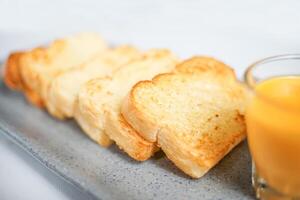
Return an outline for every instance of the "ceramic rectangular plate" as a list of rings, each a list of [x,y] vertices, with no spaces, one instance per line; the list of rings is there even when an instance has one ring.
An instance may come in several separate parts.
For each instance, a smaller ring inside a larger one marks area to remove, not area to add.
[[[8,136],[41,162],[47,167],[66,180],[97,199],[141,199],[145,200],[150,199],[162,199],[166,200],[185,199],[250,199],[254,198],[253,192],[251,186],[250,168],[251,164],[249,153],[245,142],[239,145],[216,166],[202,178],[197,180],[191,179],[178,170],[171,162],[167,160],[164,154],[160,152],[151,159],[145,162],[140,163],[131,159],[121,151],[114,145],[107,149],[102,148],[92,141],[84,134],[73,120],[65,121],[59,121],[51,117],[44,111],[36,108],[30,105],[26,102],[21,94],[10,90],[0,81],[0,131]]]

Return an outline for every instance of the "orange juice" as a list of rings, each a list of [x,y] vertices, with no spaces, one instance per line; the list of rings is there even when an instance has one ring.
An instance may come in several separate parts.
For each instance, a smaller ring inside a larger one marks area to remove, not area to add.
[[[253,97],[248,104],[246,118],[248,134],[248,141],[252,157],[255,163],[257,173],[266,180],[269,185],[275,189],[285,194],[296,196],[300,196],[300,76],[278,77],[266,80],[258,84],[255,88]]]

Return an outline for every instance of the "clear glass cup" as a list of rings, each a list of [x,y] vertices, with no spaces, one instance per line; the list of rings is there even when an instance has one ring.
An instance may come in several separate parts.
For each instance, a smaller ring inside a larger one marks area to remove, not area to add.
[[[300,54],[290,54],[271,57],[260,60],[249,66],[245,74],[245,81],[250,91],[250,96],[246,112],[246,118],[248,137],[248,142],[252,158],[252,183],[258,199],[300,199],[300,100],[298,104],[298,96],[300,98],[300,89],[292,86],[300,86]],[[292,80],[289,82],[283,82],[282,79],[287,79]],[[282,94],[284,98],[276,98]],[[261,85],[268,82],[269,85]]]

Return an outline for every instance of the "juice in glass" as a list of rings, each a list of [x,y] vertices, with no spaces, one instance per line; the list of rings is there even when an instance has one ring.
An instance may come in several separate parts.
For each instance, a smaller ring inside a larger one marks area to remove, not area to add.
[[[252,94],[249,100],[246,113],[246,118],[248,137],[248,142],[253,161],[253,182],[258,198],[265,199],[300,199],[300,76],[294,75],[289,76],[278,76],[258,81],[251,86]]]

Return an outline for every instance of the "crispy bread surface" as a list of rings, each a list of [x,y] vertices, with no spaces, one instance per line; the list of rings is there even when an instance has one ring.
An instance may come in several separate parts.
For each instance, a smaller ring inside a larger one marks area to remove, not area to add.
[[[82,33],[76,35],[57,40],[52,43],[47,47],[39,47],[27,52],[17,52],[10,55],[6,63],[5,76],[5,82],[10,88],[24,92],[28,100],[36,106],[43,107],[45,103],[45,99],[47,98],[47,89],[53,78],[62,73],[85,62],[94,57],[100,52],[107,49],[107,45],[99,35],[94,33]]]
[[[150,50],[144,54],[141,58],[134,61],[122,67],[110,77],[94,79],[86,83],[80,90],[77,103],[75,107],[75,117],[83,129],[91,138],[95,140],[103,146],[107,146],[107,142],[103,145],[101,141],[108,141],[102,138],[109,138],[116,142],[117,145],[132,157],[137,160],[145,160],[151,156],[157,149],[156,145],[145,140],[136,133],[123,118],[120,112],[121,103],[123,99],[129,91],[132,86],[140,80],[145,80],[150,79],[157,74],[160,73],[169,71],[173,69],[178,60],[172,53],[167,50]]]
[[[161,74],[152,79],[152,81],[141,81],[134,86],[123,103],[122,108],[122,113],[126,121],[144,138],[150,142],[157,142],[170,160],[177,166],[187,174],[195,178],[201,177],[230,151],[234,147],[245,138],[245,125],[244,118],[245,102],[247,95],[245,88],[237,81],[232,69],[224,64],[212,58],[204,57],[194,57],[178,65],[174,73]]]
[[[124,45],[111,49],[99,54],[98,56],[85,63],[81,66],[77,68],[68,71],[56,77],[51,83],[49,89],[46,103],[48,111],[54,116],[61,119],[73,117],[74,109],[74,103],[77,97],[79,91],[82,85],[88,81],[95,78],[109,76],[120,67],[129,62],[140,57],[142,52],[131,46]]]

